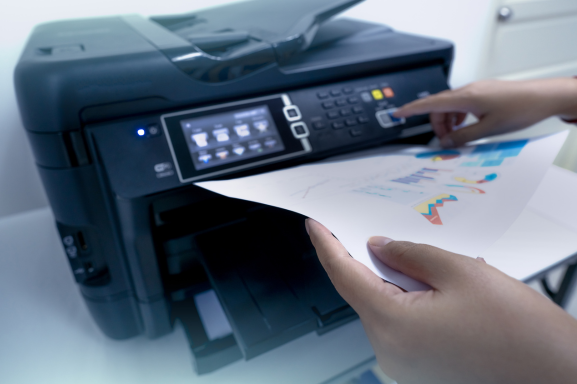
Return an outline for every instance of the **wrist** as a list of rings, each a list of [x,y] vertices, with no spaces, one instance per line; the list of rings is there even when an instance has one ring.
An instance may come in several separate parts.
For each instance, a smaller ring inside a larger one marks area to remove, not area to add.
[[[559,102],[559,109],[556,115],[565,121],[569,123],[577,123],[577,77],[575,78],[570,78],[564,79],[563,91],[561,95],[562,98]]]

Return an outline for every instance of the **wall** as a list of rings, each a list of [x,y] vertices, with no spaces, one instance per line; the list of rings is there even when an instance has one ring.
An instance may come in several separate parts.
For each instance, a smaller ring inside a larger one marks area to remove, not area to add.
[[[454,42],[456,49],[455,60],[451,80],[451,87],[458,87],[477,79],[481,69],[479,65],[487,37],[496,17],[495,11],[497,0],[372,0],[368,0],[346,12],[345,16],[357,18],[387,24],[396,29],[403,31],[446,39]]]
[[[230,2],[226,0],[164,0],[160,2],[146,2],[131,0],[106,0],[90,3],[67,0],[54,0],[43,2],[36,0],[20,0],[1,5],[0,20],[1,30],[9,32],[0,34],[0,114],[2,121],[0,128],[0,217],[41,207],[47,204],[18,114],[12,83],[12,73],[27,37],[34,25],[50,20],[132,13],[152,15],[188,12],[195,9]],[[456,60],[451,82],[453,86],[459,86],[474,80],[479,72],[479,60],[488,30],[493,19],[494,0],[368,0],[347,12],[346,16],[387,24],[399,30],[444,38],[454,41],[457,47]]]

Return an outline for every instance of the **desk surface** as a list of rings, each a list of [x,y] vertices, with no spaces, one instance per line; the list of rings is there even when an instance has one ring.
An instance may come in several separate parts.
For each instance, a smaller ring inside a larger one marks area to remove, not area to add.
[[[151,383],[273,383],[321,383],[373,357],[373,352],[359,321],[353,322],[323,336],[312,333],[248,362],[241,361],[208,375],[197,377],[193,372],[190,354],[183,329],[178,325],[170,335],[154,340],[141,337],[119,342],[107,339],[93,323],[76,287],[60,244],[49,208],[0,219],[0,381],[13,384],[26,383],[64,383],[68,382],[140,384]],[[553,166],[530,204],[506,234],[483,254],[487,261],[517,278],[526,281],[552,267],[564,262],[577,253],[577,204],[561,204],[570,201],[577,187],[577,175]]]

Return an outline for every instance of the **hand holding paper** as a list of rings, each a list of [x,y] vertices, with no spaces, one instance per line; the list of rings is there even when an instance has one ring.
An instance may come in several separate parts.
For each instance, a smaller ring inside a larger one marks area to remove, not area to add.
[[[201,182],[196,185],[224,195],[257,202],[295,211],[323,223],[340,241],[350,254],[382,278],[410,291],[427,289],[427,286],[388,267],[376,258],[366,246],[370,236],[381,235],[396,239],[428,244],[453,252],[475,257],[501,236],[520,214],[565,140],[567,131],[558,134],[536,139],[490,144],[447,150],[432,150],[427,147],[415,147],[394,151],[384,148],[382,154],[350,160],[319,163],[233,180]]]
[[[337,290],[361,317],[365,331],[375,351],[379,364],[387,374],[402,383],[441,383],[445,384],[510,383],[542,382],[554,378],[556,383],[573,383],[577,369],[574,363],[577,350],[577,329],[575,320],[560,308],[529,287],[481,261],[429,246],[381,238],[371,238],[370,247],[379,259],[412,277],[428,283],[433,289],[425,292],[403,292],[398,287],[385,283],[363,265],[349,256],[343,246],[321,224],[309,219],[307,223],[308,231],[320,259]],[[555,366],[557,370],[551,375],[550,366]]]

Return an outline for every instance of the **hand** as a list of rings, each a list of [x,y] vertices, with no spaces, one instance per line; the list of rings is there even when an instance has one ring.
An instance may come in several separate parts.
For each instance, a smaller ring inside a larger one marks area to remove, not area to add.
[[[404,117],[429,113],[432,126],[443,147],[456,147],[487,136],[501,134],[523,129],[549,117],[557,116],[571,120],[577,118],[577,80],[569,78],[524,81],[501,81],[493,80],[476,82],[459,89],[443,92],[408,104],[396,111],[395,116]],[[472,113],[479,121],[475,124],[456,130],[465,120],[467,113]]]
[[[385,282],[362,264],[349,256],[348,252],[328,230],[316,221],[307,219],[306,226],[321,262],[339,293],[357,311],[383,371],[401,384],[441,383],[445,384],[508,383],[574,383],[577,377],[577,321],[547,299],[527,286],[479,260],[452,253],[430,246],[392,240],[384,237],[374,237],[369,240],[370,249],[381,261],[405,274],[430,285],[433,290],[408,293],[393,285]]]

